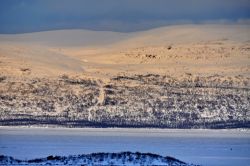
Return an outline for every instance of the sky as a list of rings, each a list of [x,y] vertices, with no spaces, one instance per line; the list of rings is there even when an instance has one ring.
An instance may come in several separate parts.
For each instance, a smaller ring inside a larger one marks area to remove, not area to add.
[[[105,31],[111,31],[126,32],[144,30],[161,26],[177,24],[185,24],[218,23],[249,22],[250,16],[250,0],[0,0],[0,33],[19,33],[41,31],[61,29],[85,29]]]

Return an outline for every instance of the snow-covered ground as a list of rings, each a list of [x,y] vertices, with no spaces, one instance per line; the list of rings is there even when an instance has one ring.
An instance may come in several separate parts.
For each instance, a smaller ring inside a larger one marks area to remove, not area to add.
[[[0,127],[0,151],[1,155],[11,156],[18,159],[30,159],[46,157],[50,155],[56,155],[63,156],[85,154],[101,152],[117,152],[126,151],[148,153],[148,152],[158,154],[164,156],[171,156],[188,163],[199,164],[210,166],[214,166],[247,165],[250,161],[250,130],[180,130],[158,129],[119,129],[115,128],[101,129],[86,128],[82,129],[50,128],[38,128],[34,127],[30,128],[10,127]]]

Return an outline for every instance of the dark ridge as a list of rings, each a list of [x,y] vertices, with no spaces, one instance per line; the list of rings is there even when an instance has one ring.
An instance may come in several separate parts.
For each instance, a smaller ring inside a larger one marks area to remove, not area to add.
[[[84,154],[80,155],[60,156],[53,156],[51,155],[45,158],[39,158],[28,160],[21,160],[13,158],[13,157],[1,155],[0,158],[0,165],[7,165],[11,164],[16,165],[20,164],[21,165],[37,164],[48,165],[54,164],[59,165],[63,163],[63,165],[68,165],[68,163],[72,164],[71,162],[75,163],[79,162],[83,162],[87,164],[91,163],[92,162],[102,162],[112,160],[121,160],[126,163],[127,162],[135,162],[139,163],[148,162],[150,161],[146,161],[146,159],[151,161],[152,162],[153,160],[157,160],[167,164],[173,164],[177,166],[196,166],[192,164],[188,164],[173,157],[169,157],[169,156],[164,157],[160,155],[150,153],[146,153],[125,151],[126,152],[114,153],[104,153],[102,152],[98,153]]]

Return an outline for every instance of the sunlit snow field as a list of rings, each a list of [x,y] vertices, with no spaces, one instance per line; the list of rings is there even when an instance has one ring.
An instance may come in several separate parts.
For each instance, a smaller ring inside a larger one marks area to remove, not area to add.
[[[135,151],[155,153],[166,156],[171,156],[189,163],[200,164],[210,166],[221,166],[250,165],[250,131],[246,130],[180,130],[158,129],[94,129],[90,128],[80,129],[50,128],[20,128],[16,127],[12,128],[8,127],[0,127],[0,153],[4,155],[12,156],[19,159],[31,159],[41,157],[46,157],[49,155],[62,155],[85,154],[95,152],[108,152]]]

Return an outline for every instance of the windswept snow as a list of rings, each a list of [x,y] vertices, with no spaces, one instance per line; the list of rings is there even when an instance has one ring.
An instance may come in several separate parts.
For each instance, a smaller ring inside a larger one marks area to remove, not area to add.
[[[118,153],[124,151],[158,154],[162,156],[172,156],[182,161],[189,163],[198,164],[206,166],[226,166],[247,165],[250,161],[250,130],[202,130],[198,129],[194,130],[180,130],[158,129],[151,129],[101,128],[42,128],[34,127],[30,128],[8,127],[0,127],[0,149],[1,155],[13,157],[22,160],[28,160],[38,158],[43,158],[50,155],[57,156],[64,156],[97,153],[101,152],[110,153]]]

